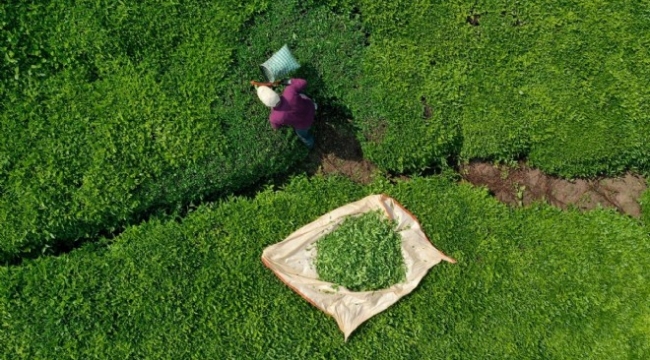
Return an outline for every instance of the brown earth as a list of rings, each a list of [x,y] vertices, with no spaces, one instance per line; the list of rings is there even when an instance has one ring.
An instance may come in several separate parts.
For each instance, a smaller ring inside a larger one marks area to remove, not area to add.
[[[647,187],[643,177],[627,173],[623,176],[614,178],[601,178],[586,180],[580,179],[571,181],[547,175],[536,169],[531,168],[522,162],[515,167],[511,167],[482,162],[472,162],[461,167],[460,171],[463,181],[478,186],[485,186],[500,201],[513,206],[525,206],[537,201],[544,201],[563,209],[573,206],[582,210],[594,209],[600,206],[614,208],[620,212],[638,218],[642,212],[638,200]],[[368,184],[377,170],[376,166],[364,158],[361,147],[353,132],[346,126],[318,121],[314,128],[316,147],[311,152],[304,168],[308,174],[340,174],[362,184]],[[409,178],[400,175],[398,179],[405,180]]]
[[[351,178],[352,180],[362,184],[367,184],[371,181],[373,174],[377,171],[377,167],[363,157],[361,146],[353,133],[344,127],[338,126],[323,122],[317,122],[314,128],[314,133],[316,140],[315,148],[310,152],[307,163],[305,165],[305,170],[310,174],[338,174]]]
[[[481,162],[475,162],[461,167],[461,175],[465,181],[478,186],[486,186],[497,199],[505,203],[515,206],[524,206],[536,201],[545,201],[555,206],[565,209],[571,205],[583,210],[593,209],[599,206],[615,208],[620,212],[635,217],[639,217],[642,209],[637,201],[646,188],[646,182],[644,178],[629,173],[617,178],[600,178],[587,180],[579,179],[571,181],[546,175],[539,170],[531,168],[522,163],[515,167],[502,166]]]

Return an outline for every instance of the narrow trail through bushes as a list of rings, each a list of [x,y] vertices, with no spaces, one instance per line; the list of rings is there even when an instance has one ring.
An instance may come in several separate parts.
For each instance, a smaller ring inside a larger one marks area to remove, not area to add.
[[[638,200],[647,188],[646,178],[628,172],[622,177],[568,180],[548,175],[521,162],[515,167],[476,161],[460,167],[461,182],[469,183],[478,186],[485,186],[496,199],[511,206],[527,206],[534,202],[544,201],[563,210],[573,206],[581,210],[589,210],[599,207],[614,208],[621,213],[637,218],[641,216],[641,207]],[[376,166],[363,157],[361,147],[353,133],[342,131],[334,125],[321,121],[314,126],[317,146],[309,155],[302,169],[310,175],[319,174],[336,174],[346,176],[359,183],[366,184],[370,182],[374,173],[378,170]],[[409,179],[405,176],[399,176],[400,179]]]
[[[515,206],[524,206],[541,200],[563,209],[574,206],[582,210],[590,210],[599,206],[614,208],[620,212],[638,218],[641,214],[641,209],[638,200],[647,187],[645,179],[640,176],[628,173],[623,176],[614,178],[578,179],[572,181],[547,175],[537,169],[530,168],[524,163],[520,163],[515,167],[502,166],[481,162],[474,162],[460,168],[463,181],[479,186],[486,186],[499,201]]]
[[[351,121],[341,108],[324,103],[319,109],[313,130],[316,141],[315,147],[309,154],[307,158],[297,171],[303,171],[310,175],[319,174],[336,174],[348,177],[354,181],[363,184],[367,184],[371,182],[373,174],[378,170],[376,166],[364,158],[361,145],[357,139]]]

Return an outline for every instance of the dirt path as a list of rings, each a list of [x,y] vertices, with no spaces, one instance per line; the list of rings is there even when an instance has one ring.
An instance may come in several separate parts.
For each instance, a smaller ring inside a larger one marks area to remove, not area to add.
[[[482,162],[473,162],[459,169],[463,180],[476,186],[485,186],[500,201],[513,206],[525,206],[537,201],[545,201],[564,210],[573,205],[582,210],[594,209],[599,206],[614,208],[620,212],[638,218],[642,212],[638,200],[647,187],[643,177],[631,174],[616,178],[603,178],[571,181],[546,175],[539,170],[530,168],[524,162],[515,167],[508,167]],[[352,132],[337,124],[318,123],[315,128],[317,146],[310,154],[304,168],[308,174],[338,174],[346,176],[359,183],[366,184],[370,182],[373,174],[378,169],[372,163],[363,158],[361,147]]]
[[[571,205],[583,210],[593,209],[599,206],[615,208],[620,212],[638,218],[642,212],[638,200],[646,188],[645,178],[631,174],[616,178],[601,178],[589,180],[580,180],[571,181],[546,175],[539,170],[530,168],[522,163],[513,168],[480,162],[475,162],[461,168],[461,175],[465,181],[478,186],[486,186],[499,201],[515,206],[524,206],[536,201],[542,200],[560,208],[565,209]]]
[[[337,174],[345,176],[361,184],[367,184],[371,181],[373,173],[377,171],[377,167],[368,160],[364,159],[361,146],[348,124],[336,123],[317,122],[314,128],[314,132],[316,139],[316,145],[309,155],[305,168],[306,172],[311,175],[318,173],[325,174]]]

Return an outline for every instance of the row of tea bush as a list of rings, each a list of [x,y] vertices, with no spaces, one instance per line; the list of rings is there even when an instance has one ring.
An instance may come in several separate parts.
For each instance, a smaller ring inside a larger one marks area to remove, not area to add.
[[[650,241],[647,231],[637,222],[612,210],[564,211],[545,205],[511,209],[489,196],[486,192],[444,177],[416,179],[392,184],[381,177],[365,188],[341,177],[296,177],[280,190],[269,188],[252,198],[234,197],[201,207],[181,220],[152,220],[129,228],[115,240],[92,243],[62,256],[27,260],[20,266],[0,267],[0,357],[16,359],[51,358],[263,359],[382,358],[470,359],[503,358],[613,359],[646,358],[650,355],[649,303]],[[266,269],[260,259],[263,249],[334,208],[374,193],[384,193],[398,200],[417,217],[435,247],[458,260],[456,264],[442,263],[432,268],[414,292],[363,324],[345,344],[336,322],[301,298]]]

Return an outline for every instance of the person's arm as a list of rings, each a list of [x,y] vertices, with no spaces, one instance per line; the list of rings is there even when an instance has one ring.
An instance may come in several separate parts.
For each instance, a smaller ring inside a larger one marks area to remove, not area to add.
[[[281,114],[273,111],[272,112],[269,118],[269,123],[270,121],[271,126],[274,130],[278,130],[280,127],[284,125],[283,120]]]
[[[307,85],[307,81],[303,79],[297,78],[293,78],[287,81],[288,85],[285,89],[284,92],[285,97],[290,98],[297,96],[306,89]]]

